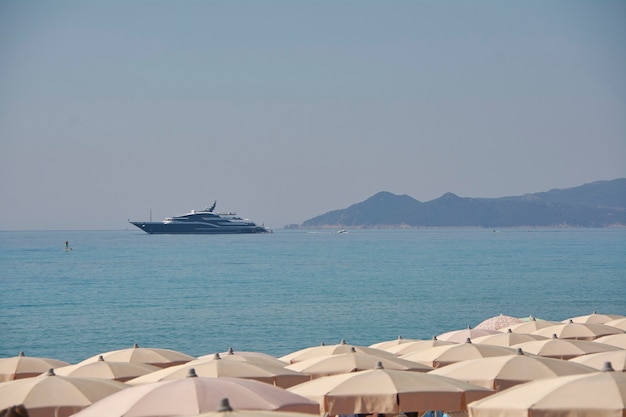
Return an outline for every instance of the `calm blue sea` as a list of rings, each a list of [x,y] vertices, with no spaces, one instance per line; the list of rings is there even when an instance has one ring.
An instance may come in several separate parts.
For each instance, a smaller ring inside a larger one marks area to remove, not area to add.
[[[344,338],[350,344],[366,345],[399,337],[423,338],[472,325],[499,314],[561,320],[594,312],[626,314],[626,229],[505,229],[497,231],[482,229],[417,229],[409,230],[350,230],[342,235],[331,231],[276,230],[272,235],[210,236],[147,235],[140,231],[36,231],[0,232],[0,357],[15,356],[20,350],[29,355],[55,358],[74,363],[105,351],[127,348],[133,345],[174,349],[195,356],[228,350],[258,351],[280,356],[308,346],[337,343]],[[64,252],[66,239],[73,250]]]

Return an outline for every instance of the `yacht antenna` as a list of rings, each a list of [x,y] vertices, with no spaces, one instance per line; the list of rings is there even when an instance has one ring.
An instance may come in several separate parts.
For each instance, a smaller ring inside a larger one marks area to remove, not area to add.
[[[152,222],[152,211],[150,208],[150,222]]]

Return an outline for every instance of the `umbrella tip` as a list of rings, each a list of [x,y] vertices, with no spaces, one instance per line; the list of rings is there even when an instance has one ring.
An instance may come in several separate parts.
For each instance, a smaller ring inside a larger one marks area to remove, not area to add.
[[[20,351],[18,355],[20,357],[24,357],[25,355],[24,351]]]
[[[552,339],[558,339],[558,338],[557,334],[553,334],[552,337]]]
[[[190,378],[194,377],[198,377],[198,375],[196,373],[195,368],[190,368],[187,373],[186,377]]]
[[[523,348],[517,348],[516,353],[518,355],[524,355],[524,353],[522,349]]]
[[[375,369],[384,369],[383,365],[381,361],[378,361],[376,365]]]
[[[356,350],[354,346],[351,346],[350,352],[352,353],[356,353]]]
[[[53,368],[50,368],[45,375],[48,376],[54,376],[56,375]]]
[[[468,337],[468,339],[467,337],[465,343],[467,343],[471,344],[472,342],[471,343],[471,338]]]
[[[320,346],[325,346],[325,343],[323,342],[321,342]]]
[[[229,347],[228,351],[227,351],[229,355],[234,355],[234,352],[232,347]]]
[[[572,319],[571,320],[570,318],[568,323],[571,323],[569,324],[574,323]]]
[[[398,340],[403,340],[403,338],[400,334],[398,337]]]
[[[467,330],[471,330],[472,328],[469,324],[467,327]]]
[[[594,310],[592,313],[593,314],[597,314],[597,311]]]
[[[220,353],[215,353],[213,359],[217,360],[222,358],[221,357],[219,354]]]
[[[437,337],[438,336],[433,336],[432,339],[434,341],[438,340]]]
[[[104,359],[103,355],[99,355],[98,360],[99,361],[104,361]]]
[[[133,348],[138,348],[139,347],[137,343],[134,343],[133,346]]]
[[[220,405],[217,409],[216,411],[219,412],[226,412],[233,411],[232,407],[230,406],[228,398],[223,398],[220,403]]]
[[[606,361],[608,362],[605,362],[603,367],[602,370],[604,372],[613,372],[615,371],[610,361]]]
[[[346,340],[344,339],[342,339],[340,343],[341,345],[345,345],[346,344]]]
[[[507,333],[512,333],[512,329],[510,328],[508,328]]]

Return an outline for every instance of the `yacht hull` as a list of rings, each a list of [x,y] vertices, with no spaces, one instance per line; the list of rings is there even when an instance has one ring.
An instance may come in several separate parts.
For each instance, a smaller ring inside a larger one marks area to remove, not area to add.
[[[268,229],[264,227],[255,225],[246,226],[238,225],[211,225],[199,223],[194,224],[178,223],[150,222],[129,222],[138,228],[149,234],[239,234],[262,233],[269,233]]]

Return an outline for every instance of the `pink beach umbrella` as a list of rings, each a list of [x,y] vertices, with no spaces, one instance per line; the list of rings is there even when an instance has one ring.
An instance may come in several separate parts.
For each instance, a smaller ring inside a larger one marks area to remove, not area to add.
[[[24,352],[20,352],[18,356],[6,358],[0,358],[0,382],[32,377],[40,375],[52,368],[56,368],[71,365],[67,362],[55,359],[38,357],[30,357],[25,355]]]

